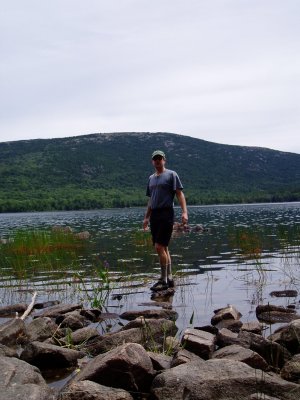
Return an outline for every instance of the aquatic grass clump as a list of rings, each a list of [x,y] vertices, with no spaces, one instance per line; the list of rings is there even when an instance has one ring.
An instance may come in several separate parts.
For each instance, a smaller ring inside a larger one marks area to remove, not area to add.
[[[56,270],[63,271],[70,268],[77,268],[80,264],[78,258],[78,254],[85,245],[85,241],[80,241],[73,233],[50,230],[16,230],[6,242],[0,245],[0,262],[1,274],[6,276],[10,275],[19,278],[25,278],[32,277],[38,271],[51,271]]]

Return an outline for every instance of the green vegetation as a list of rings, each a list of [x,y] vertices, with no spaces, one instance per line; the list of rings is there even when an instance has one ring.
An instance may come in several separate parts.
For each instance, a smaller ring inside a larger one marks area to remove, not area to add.
[[[178,171],[185,188],[185,193],[189,204],[211,204],[263,202],[295,201],[300,200],[300,155],[261,148],[222,145],[185,136],[167,133],[116,133],[112,134],[97,134],[59,139],[33,140],[0,143],[0,212],[8,212],[91,209],[118,207],[144,206],[146,202],[145,189],[148,176],[152,173],[150,155],[153,149],[160,148],[167,153],[167,167]]]

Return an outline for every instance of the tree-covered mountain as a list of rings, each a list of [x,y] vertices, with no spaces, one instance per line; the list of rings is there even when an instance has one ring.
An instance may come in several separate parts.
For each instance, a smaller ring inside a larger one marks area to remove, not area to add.
[[[178,172],[184,185],[184,190],[189,204],[205,204],[270,201],[291,201],[300,200],[300,155],[272,150],[264,148],[223,145],[189,137],[170,133],[117,133],[105,134],[101,133],[60,139],[42,139],[0,143],[0,211],[58,210],[85,209],[108,207],[138,206],[146,204],[145,189],[148,177],[152,173],[151,154],[154,149],[163,149],[167,156],[167,167]]]

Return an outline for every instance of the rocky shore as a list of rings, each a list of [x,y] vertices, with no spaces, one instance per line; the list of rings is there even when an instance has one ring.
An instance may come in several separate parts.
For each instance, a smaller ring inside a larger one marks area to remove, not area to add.
[[[28,304],[18,304],[0,308],[0,317],[5,317],[7,322],[0,324],[0,400],[28,399],[33,400],[110,400],[153,399],[228,400],[232,399],[247,400],[295,400],[300,398],[300,315],[293,309],[269,305],[259,305],[256,310],[256,320],[244,323],[242,316],[234,306],[228,306],[214,312],[209,326],[188,327],[177,340],[176,311],[169,309],[134,311],[124,313],[118,317],[128,322],[117,331],[101,335],[97,329],[97,322],[106,317],[99,309],[85,309],[79,304],[62,304],[51,302],[41,304],[34,304],[29,317],[22,317],[28,308]],[[62,388],[52,389],[43,378],[60,370],[68,371],[70,377]],[[268,336],[265,323],[284,322],[280,329]]]

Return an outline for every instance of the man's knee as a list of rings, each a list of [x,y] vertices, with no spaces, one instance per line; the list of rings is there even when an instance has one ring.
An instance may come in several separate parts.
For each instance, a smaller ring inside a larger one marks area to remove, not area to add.
[[[155,243],[155,248],[158,254],[160,254],[166,251],[166,246],[164,246],[158,243]]]

